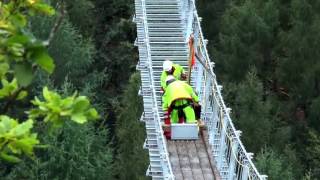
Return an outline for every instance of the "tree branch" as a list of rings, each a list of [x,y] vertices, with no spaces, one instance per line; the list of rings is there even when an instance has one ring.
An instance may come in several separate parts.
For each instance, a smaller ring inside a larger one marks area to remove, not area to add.
[[[12,107],[13,103],[16,99],[20,93],[24,88],[22,87],[20,87],[15,93],[10,96],[3,109],[2,108],[1,114],[3,114],[7,113],[10,107],[11,105]]]
[[[47,41],[45,41],[45,46],[48,47],[53,39],[60,26],[61,25],[63,20],[66,13],[66,12],[63,0],[59,3],[58,2],[57,8],[60,9],[60,15],[56,20],[54,25],[50,32],[49,36]]]

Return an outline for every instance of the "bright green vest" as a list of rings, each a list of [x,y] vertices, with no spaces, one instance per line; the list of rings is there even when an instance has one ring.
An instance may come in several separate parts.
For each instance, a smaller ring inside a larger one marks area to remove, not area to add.
[[[181,79],[181,75],[185,72],[184,71],[183,67],[178,64],[173,64],[173,66],[175,69],[173,73],[173,77],[174,75],[175,79],[179,80]],[[166,90],[166,79],[168,75],[164,70],[161,75],[161,87],[164,89],[162,90]]]
[[[163,109],[166,110],[171,106],[173,101],[180,99],[189,99],[194,101],[197,102],[199,101],[198,97],[194,92],[191,86],[189,85],[185,82],[178,80],[175,81],[169,84],[169,86],[167,86],[166,90],[162,98],[163,102]]]

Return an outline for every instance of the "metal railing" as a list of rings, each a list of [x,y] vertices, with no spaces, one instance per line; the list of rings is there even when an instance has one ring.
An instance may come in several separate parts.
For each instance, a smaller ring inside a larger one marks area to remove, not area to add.
[[[184,0],[191,2],[189,7],[186,10],[194,16],[191,21],[185,22],[192,25],[191,30],[186,30],[186,35],[189,31],[194,37],[194,46],[196,53],[196,62],[192,76],[195,82],[193,85],[199,95],[203,109],[202,110],[202,116],[208,128],[209,140],[216,165],[222,179],[229,179],[227,180],[239,179],[243,180],[250,179],[257,179],[262,180],[268,177],[265,175],[260,175],[252,161],[252,153],[248,153],[245,148],[240,139],[241,131],[236,130],[230,116],[231,109],[226,107],[221,92],[222,86],[218,85],[213,69],[214,64],[209,57],[206,46],[207,42],[204,38],[201,28],[199,17],[197,13],[194,0]]]
[[[144,42],[143,45],[145,49],[143,51],[143,55],[142,59],[146,58],[144,64],[146,68],[145,68],[148,72],[149,77],[148,79],[150,83],[151,97],[152,102],[147,105],[151,106],[152,112],[148,112],[152,114],[151,120],[155,128],[155,133],[157,133],[157,144],[154,148],[159,151],[159,158],[157,158],[161,165],[161,169],[154,173],[152,171],[152,163],[150,166],[147,174],[152,176],[156,179],[174,179],[173,173],[169,159],[168,153],[165,140],[163,134],[162,126],[161,123],[160,114],[157,103],[157,97],[154,79],[152,65],[149,35],[146,8],[145,0],[136,0],[136,3],[141,3],[142,18],[141,21],[144,33],[142,38]],[[148,131],[147,134],[148,136]]]

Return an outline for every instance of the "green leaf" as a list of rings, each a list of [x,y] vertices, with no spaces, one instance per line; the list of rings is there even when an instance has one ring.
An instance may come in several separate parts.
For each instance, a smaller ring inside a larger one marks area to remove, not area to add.
[[[25,53],[25,49],[23,45],[19,43],[10,43],[12,44],[8,45],[8,50],[11,54],[11,55],[15,56],[14,59],[16,61],[21,61],[21,58],[24,54]],[[16,58],[19,57],[20,57],[20,58]]]
[[[17,78],[18,82],[20,85],[25,87],[29,85],[32,81],[33,77],[32,67],[31,64],[23,63],[19,63],[14,66],[15,77]]]
[[[42,117],[44,122],[49,122],[52,124],[52,128],[56,128],[61,126],[67,119],[82,124],[89,120],[93,120],[99,118],[97,111],[93,108],[91,108],[91,105],[87,97],[83,96],[76,97],[76,93],[70,97],[62,98],[57,92],[51,91],[46,87],[43,87],[43,93],[44,101],[40,101],[36,96],[35,100],[31,101],[33,105],[37,106],[37,109],[33,109],[28,112],[30,118],[37,118]]]
[[[34,58],[36,63],[44,70],[51,74],[53,71],[55,67],[53,59],[49,56],[47,52],[43,50],[44,51],[39,51],[33,55],[33,59]]]
[[[29,37],[25,35],[15,35],[11,37],[7,40],[8,45],[9,44],[16,43],[22,44],[25,44],[30,41],[30,37]]]
[[[46,99],[44,100],[50,101],[51,99],[51,93],[46,86],[43,88],[43,97]],[[40,101],[37,97],[36,100],[37,102],[41,102]]]
[[[18,86],[17,81],[18,80],[14,79],[10,82],[9,83],[6,79],[2,79],[1,81],[2,85],[2,88],[0,90],[0,98],[6,97],[12,95],[16,90],[17,92]]]
[[[39,140],[36,139],[36,137],[27,137],[22,139],[21,139],[15,142],[17,148],[21,149],[22,151],[28,155],[32,155],[33,153],[33,147],[38,144],[40,143]]]
[[[12,155],[10,155],[9,154],[2,152],[0,152],[0,157],[5,160],[12,163],[17,163],[21,161],[22,160],[17,157]]]
[[[92,108],[90,109],[89,109],[87,113],[89,118],[92,119],[98,119],[99,118],[98,111],[97,113],[96,109]]]
[[[86,122],[87,122],[87,120],[86,116],[83,115],[85,114],[79,113],[75,114],[74,113],[71,117],[71,120],[76,122],[82,124]]]
[[[72,110],[64,110],[60,112],[60,116],[70,116],[72,114]]]
[[[25,154],[29,156],[33,156],[33,149],[35,145],[39,144],[39,139],[38,141],[37,136],[35,133],[31,133],[31,130],[33,126],[33,120],[31,119],[19,124],[18,121],[7,116],[3,115],[1,116],[0,117],[0,138],[1,136],[0,147],[1,151],[0,152],[0,158],[1,158],[9,162],[19,162],[19,158],[15,155],[20,155],[24,153]]]
[[[55,14],[55,10],[50,6],[46,4],[42,3],[34,3],[36,4],[32,5],[32,8],[38,11],[39,12],[43,13],[47,15],[51,16]]]
[[[22,150],[21,152],[21,149],[20,149],[15,146],[15,142],[12,142],[7,145],[7,146],[12,153],[15,154],[21,154]]]
[[[25,98],[28,94],[28,92],[26,91],[21,91],[17,97],[17,100],[21,100]]]
[[[0,78],[1,80],[3,76],[8,72],[9,68],[9,64],[7,63],[0,63]]]
[[[11,22],[13,22],[13,24],[19,27],[23,27],[26,26],[27,21],[25,16],[21,14],[17,13],[19,14],[11,15],[10,18]]]
[[[74,107],[74,112],[80,112],[86,110],[90,105],[90,103],[88,99],[86,98],[88,97],[82,96],[78,96],[80,97],[76,98],[75,103],[73,109]]]
[[[14,120],[7,116],[3,115],[1,115],[0,118],[0,125],[3,129],[5,132],[9,132],[10,130],[11,129],[19,124]]]
[[[33,126],[33,120],[30,119],[28,120],[27,121],[20,124],[11,130],[10,133],[11,134],[18,137],[23,135],[29,132],[30,130]]]
[[[44,122],[50,122],[48,121],[54,122],[58,120],[58,119],[56,115],[52,113],[48,113],[44,120]]]
[[[61,106],[64,108],[71,108],[72,104],[73,106],[74,101],[74,97],[68,97],[64,99],[63,99],[61,103]]]

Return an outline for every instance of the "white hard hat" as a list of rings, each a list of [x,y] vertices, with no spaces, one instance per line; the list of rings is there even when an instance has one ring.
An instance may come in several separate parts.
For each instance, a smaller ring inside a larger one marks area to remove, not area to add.
[[[175,80],[175,77],[172,75],[168,75],[166,79],[166,83],[171,82]]]
[[[163,63],[163,70],[166,71],[170,71],[172,69],[173,63],[169,60],[165,60]]]

